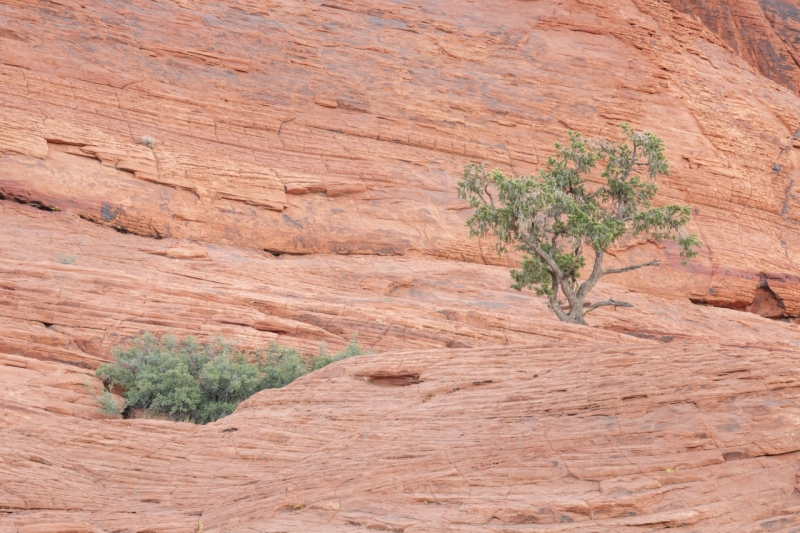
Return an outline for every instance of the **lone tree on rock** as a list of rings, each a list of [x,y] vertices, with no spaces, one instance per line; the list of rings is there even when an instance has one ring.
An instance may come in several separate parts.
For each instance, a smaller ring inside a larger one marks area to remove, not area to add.
[[[561,321],[585,325],[585,314],[602,306],[633,306],[610,298],[584,307],[585,300],[602,276],[630,271],[659,264],[657,260],[616,268],[603,268],[604,253],[625,235],[642,236],[657,242],[667,239],[677,241],[683,261],[696,256],[700,243],[696,235],[687,233],[682,229],[690,219],[691,211],[689,205],[671,205],[652,207],[651,202],[658,193],[655,177],[669,174],[663,141],[653,133],[637,131],[622,123],[623,142],[616,144],[604,139],[584,140],[579,133],[568,131],[569,143],[565,146],[555,143],[556,155],[548,158],[545,168],[536,175],[515,177],[496,170],[488,174],[483,165],[467,164],[458,187],[459,197],[468,201],[475,212],[467,222],[471,236],[483,237],[490,232],[496,236],[498,254],[505,253],[509,245],[524,253],[521,269],[511,271],[514,289],[533,288],[539,296],[547,295],[552,309]],[[584,247],[592,248],[595,257],[591,273],[584,281],[578,282],[585,263]],[[599,163],[602,167],[603,184],[593,190],[587,187],[587,178]],[[559,292],[565,297],[569,311],[562,309]]]

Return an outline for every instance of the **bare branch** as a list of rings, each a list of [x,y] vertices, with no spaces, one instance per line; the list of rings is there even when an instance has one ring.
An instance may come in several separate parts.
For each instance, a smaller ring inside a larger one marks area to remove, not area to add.
[[[485,169],[486,162],[480,166],[481,171],[483,175],[485,185],[484,186],[484,190],[485,194],[489,197],[489,203],[494,207],[494,203],[493,198],[489,190],[489,185],[491,181],[488,174]],[[483,200],[482,194],[481,199]],[[485,204],[485,199],[484,202]]]
[[[614,274],[626,272],[638,269],[643,267],[650,266],[659,266],[659,260],[652,260],[652,261],[645,263],[636,264],[621,268],[609,269],[605,270],[602,274]]]
[[[484,190],[485,194],[489,197],[489,201],[490,205],[494,206],[495,205],[491,194],[489,191],[489,184],[487,183],[484,188]]]
[[[621,302],[610,298],[609,300],[605,301],[597,302],[593,304],[584,310],[584,315],[600,307],[613,306],[614,308],[619,307],[623,307],[630,308],[635,307],[631,304],[626,302]]]

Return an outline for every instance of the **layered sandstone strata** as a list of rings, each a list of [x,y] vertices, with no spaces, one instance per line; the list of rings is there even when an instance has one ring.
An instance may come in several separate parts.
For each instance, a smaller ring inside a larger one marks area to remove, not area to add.
[[[445,531],[642,531],[668,527],[686,531],[750,531],[800,523],[800,494],[795,489],[798,464],[797,417],[799,326],[735,311],[658,298],[602,283],[597,296],[630,300],[635,309],[601,309],[591,316],[592,328],[561,324],[537,297],[509,289],[506,268],[423,258],[314,256],[295,257],[121,234],[69,214],[0,201],[0,273],[0,532],[17,533],[128,531]],[[234,414],[206,427],[152,420],[103,420],[85,386],[98,386],[91,369],[108,356],[108,347],[144,330],[211,337],[222,334],[247,349],[276,340],[312,352],[323,342],[339,347],[357,330],[361,344],[374,354],[342,362],[303,378],[284,389],[265,391],[247,401]]]
[[[704,14],[726,4],[652,1],[466,1],[132,0],[4,1],[0,11],[0,533],[35,533],[117,531],[653,531],[792,531],[799,526],[797,325],[740,312],[784,319],[800,314],[796,188],[800,123],[793,70],[747,56],[762,14],[782,40],[791,41],[791,9],[770,16],[778,2],[737,2],[734,41]],[[469,213],[453,192],[463,163],[476,160],[516,172],[535,171],[568,127],[594,135],[612,135],[621,120],[654,131],[666,140],[672,173],[660,183],[666,201],[690,202],[704,247],[700,259],[683,266],[670,246],[628,241],[610,261],[662,258],[664,266],[607,280],[592,297],[630,301],[635,309],[601,309],[590,315],[591,329],[561,324],[534,294],[509,290],[508,268],[489,243],[470,240],[462,223]],[[221,421],[202,427],[162,421],[102,419],[87,388],[99,386],[93,371],[119,343],[144,331],[227,338],[247,350],[278,341],[312,355],[322,343],[340,349],[354,333],[372,355],[338,363],[282,389],[262,392]]]
[[[783,85],[797,93],[800,89],[800,70],[797,65],[800,58],[800,4],[795,0],[761,0],[757,2],[743,0],[668,0],[671,6],[701,22],[730,47],[731,51],[745,60],[766,77]]]
[[[699,259],[684,268],[672,248],[634,242],[617,254],[622,262],[639,257],[661,257],[664,268],[617,280],[631,287],[741,309],[753,305],[758,287],[770,287],[779,316],[796,316],[800,307],[797,279],[796,134],[800,127],[797,95],[759,74],[701,23],[661,2],[522,1],[397,3],[360,0],[341,3],[285,1],[5,2],[0,8],[0,89],[3,111],[0,121],[0,195],[67,211],[102,225],[155,238],[170,237],[292,254],[421,255],[499,265],[492,244],[469,240],[462,224],[468,213],[453,191],[463,163],[474,160],[517,172],[535,171],[568,127],[592,135],[614,136],[619,121],[654,131],[665,139],[673,173],[661,182],[664,200],[690,203],[696,212],[692,226],[706,244]]]

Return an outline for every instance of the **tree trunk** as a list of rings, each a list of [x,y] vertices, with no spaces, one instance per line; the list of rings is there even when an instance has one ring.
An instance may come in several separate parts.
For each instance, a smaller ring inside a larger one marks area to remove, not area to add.
[[[566,320],[561,320],[566,322],[583,325],[588,325],[584,318],[584,312],[583,305],[585,297],[580,294],[580,291],[576,291],[570,286],[566,286],[562,283],[562,289],[567,299],[569,307],[569,313],[565,315]]]
[[[565,320],[565,322],[582,325],[588,325],[584,317],[583,302],[577,302],[575,306],[570,306],[570,312],[566,316],[568,320]]]

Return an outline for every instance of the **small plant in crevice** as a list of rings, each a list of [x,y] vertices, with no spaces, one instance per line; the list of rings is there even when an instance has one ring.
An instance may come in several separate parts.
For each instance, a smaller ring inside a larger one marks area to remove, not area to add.
[[[140,137],[139,143],[147,147],[152,150],[154,148],[156,141],[154,137],[147,135]]]
[[[109,390],[119,389],[125,399],[124,415],[138,409],[149,415],[165,415],[174,421],[185,421],[203,424],[217,420],[232,413],[240,402],[264,389],[283,387],[303,375],[337,361],[366,353],[359,346],[355,334],[344,350],[335,354],[328,354],[326,345],[321,346],[318,354],[307,362],[296,349],[272,343],[268,348],[246,354],[235,350],[233,344],[220,339],[207,343],[200,343],[192,336],[180,341],[169,333],[159,338],[149,332],[132,340],[128,348],[112,348],[113,363],[100,365],[96,373]],[[102,408],[104,395],[95,395]],[[109,397],[113,398],[110,392],[104,391]]]
[[[354,334],[345,349],[333,355],[327,354],[328,346],[327,344],[320,345],[319,354],[311,360],[311,371],[313,371],[338,361],[348,358],[363,355],[366,353],[359,345],[357,339],[357,334]]]
[[[121,418],[122,414],[122,410],[118,404],[114,395],[103,386],[99,395],[88,381],[85,385],[87,391],[97,404],[99,412],[108,417],[117,418]]]
[[[58,255],[56,262],[62,264],[69,265],[73,264],[76,258],[76,254],[63,254],[63,253]]]

